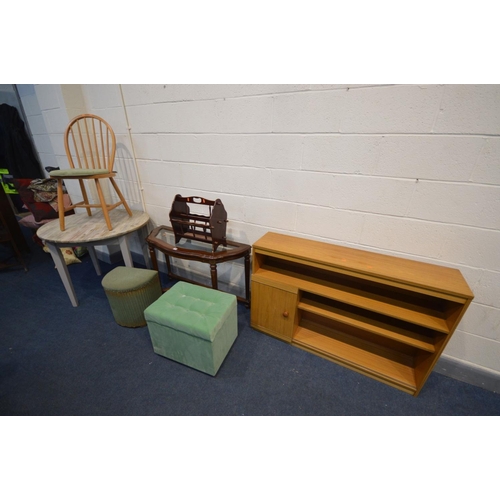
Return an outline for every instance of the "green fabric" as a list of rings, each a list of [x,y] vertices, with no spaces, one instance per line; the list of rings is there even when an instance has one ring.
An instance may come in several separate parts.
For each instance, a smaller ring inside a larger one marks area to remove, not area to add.
[[[213,341],[215,335],[229,314],[231,305],[236,302],[236,296],[227,293],[184,282],[178,282],[145,311],[146,319],[165,325],[189,335]]]
[[[90,176],[95,175],[100,173],[104,174],[108,173],[108,169],[91,169],[76,168],[72,169],[56,170],[50,172],[50,177],[56,178],[57,177],[69,177]]]
[[[147,323],[153,347],[155,353],[190,367],[209,374],[215,376],[238,335],[236,296],[183,282],[179,282],[146,309],[144,313]]]
[[[161,296],[162,292],[158,271],[123,267],[117,267],[105,276],[102,282],[114,319],[120,325],[126,327],[137,327],[146,326],[146,320],[144,316],[144,310]]]
[[[140,288],[144,286],[158,275],[158,272],[154,270],[143,269],[120,266],[107,273],[102,281],[102,285],[105,290],[120,291],[129,291]]]

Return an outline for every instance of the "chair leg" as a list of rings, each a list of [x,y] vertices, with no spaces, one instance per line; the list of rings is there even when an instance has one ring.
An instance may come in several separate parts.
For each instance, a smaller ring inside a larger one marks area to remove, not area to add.
[[[130,216],[134,215],[133,214],[119,188],[114,178],[110,176],[110,180],[118,196],[125,208],[129,215]]]
[[[57,194],[59,202],[58,205],[58,210],[60,226],[60,230],[63,231],[65,230],[65,209],[63,201],[62,179],[58,178],[57,181]]]
[[[86,208],[88,216],[91,216],[92,214],[90,207],[88,206],[89,204],[88,196],[86,191],[84,179],[79,179],[80,188],[82,193],[83,199],[86,206],[87,204]]]
[[[13,234],[5,217],[2,212],[4,208],[3,205],[0,210],[0,241],[3,243],[10,243],[11,246],[19,263],[23,266],[25,271],[28,271],[22,255],[21,251],[16,242],[16,239]],[[10,264],[7,262],[10,260],[10,256],[7,256],[2,263],[0,261],[0,268],[10,267]],[[11,201],[6,198],[5,199],[6,203]],[[0,189],[4,190],[1,185]]]
[[[28,269],[24,259],[20,251],[14,241],[13,239],[11,242],[17,255],[19,260],[21,263],[26,273],[28,270]]]
[[[111,232],[112,228],[112,227],[107,206],[101,186],[98,178],[96,178],[95,181],[97,190],[101,204],[101,206],[107,225],[108,228]]]

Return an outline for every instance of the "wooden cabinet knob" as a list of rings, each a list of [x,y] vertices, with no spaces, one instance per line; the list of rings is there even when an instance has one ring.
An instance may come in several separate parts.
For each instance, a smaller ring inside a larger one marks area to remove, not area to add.
[[[289,315],[288,311],[284,311],[283,313],[283,317],[286,318],[290,317],[289,316]]]

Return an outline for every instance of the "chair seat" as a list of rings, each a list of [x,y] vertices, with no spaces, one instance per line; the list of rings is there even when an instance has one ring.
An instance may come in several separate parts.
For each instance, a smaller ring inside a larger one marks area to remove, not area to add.
[[[109,174],[108,169],[91,169],[71,168],[73,169],[68,169],[53,171],[50,173],[50,177],[53,178],[62,177],[60,178],[75,177],[84,177],[98,175],[105,175]]]

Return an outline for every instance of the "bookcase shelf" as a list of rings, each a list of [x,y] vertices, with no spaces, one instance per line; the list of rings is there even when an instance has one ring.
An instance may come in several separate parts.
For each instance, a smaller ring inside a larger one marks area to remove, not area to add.
[[[459,271],[455,269],[274,233],[268,233],[253,245],[251,327],[343,365],[416,396],[420,391],[463,315],[473,298],[473,294]]]

